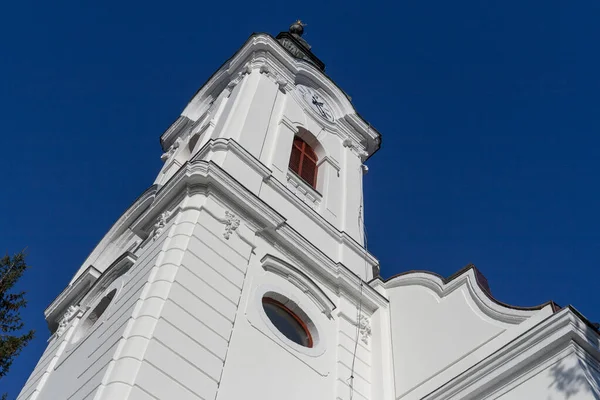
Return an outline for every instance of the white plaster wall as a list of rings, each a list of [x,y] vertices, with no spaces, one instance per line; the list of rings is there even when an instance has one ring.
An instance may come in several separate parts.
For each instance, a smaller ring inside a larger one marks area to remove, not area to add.
[[[60,346],[66,344],[64,341],[58,340],[51,340],[47,347],[21,391],[17,399],[30,399],[35,398],[34,393],[40,390],[48,376],[53,369],[58,357],[62,353],[62,349],[59,349]]]
[[[149,272],[155,261],[166,238],[162,237],[139,250],[139,259],[124,277],[124,284],[100,321],[92,329],[88,336],[76,343],[72,343],[71,338],[77,327],[78,319],[74,320],[70,330],[60,337],[53,337],[41,361],[35,369],[18,397],[19,400],[32,399],[80,399],[93,398],[119,343],[126,325],[139,298],[140,293],[147,280]]]
[[[316,278],[315,282],[338,307],[330,317],[325,315],[306,292],[297,286],[293,277],[285,277],[266,270],[259,260],[266,254],[274,255],[289,262],[310,275],[306,268],[289,258],[268,242],[257,237],[257,246],[251,259],[235,324],[219,390],[216,400],[226,400],[244,398],[255,399],[348,399],[350,391],[349,381],[356,345],[356,357],[354,361],[354,399],[372,399],[372,366],[370,346],[357,339],[356,320],[356,305],[345,301],[346,312],[341,312],[343,300],[333,291]],[[315,325],[318,333],[317,343],[311,350],[292,344],[271,326],[262,308],[261,300],[265,292],[280,294],[294,301],[308,316]]]
[[[506,330],[511,325],[494,320],[483,313],[473,301],[466,286],[461,287],[441,298],[432,290],[423,286],[413,285],[396,287],[389,290],[391,327],[392,331],[392,348],[394,357],[396,388],[398,396],[405,394],[468,354],[474,351]]]
[[[367,400],[373,398],[373,368],[371,350],[371,338],[366,342],[362,341],[360,333],[357,330],[356,323],[357,313],[356,304],[349,302],[345,299],[340,299],[340,309],[337,314],[338,318],[337,323],[337,368],[336,399],[343,400],[349,399],[352,391],[352,398],[356,399]]]
[[[215,397],[220,380],[223,364],[226,359],[249,255],[251,249],[234,235],[227,241],[223,236],[223,224],[205,212],[201,212],[193,230],[158,320],[134,385],[160,399],[207,399]]]

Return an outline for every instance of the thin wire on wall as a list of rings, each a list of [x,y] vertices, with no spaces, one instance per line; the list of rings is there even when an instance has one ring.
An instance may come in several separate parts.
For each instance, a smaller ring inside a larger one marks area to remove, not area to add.
[[[353,354],[351,368],[351,374],[348,380],[350,393],[349,396],[349,400],[352,400],[354,392],[354,372],[360,332],[360,324],[362,312],[363,280],[359,276],[359,285],[360,293],[357,307],[356,324],[356,333]],[[368,248],[367,233],[363,215],[363,184],[362,179],[364,172],[364,164],[361,163],[359,170],[360,194],[360,200],[358,218],[359,232],[361,229],[363,233],[364,253],[365,274],[368,270],[367,254]],[[370,129],[370,123],[369,125],[369,131]]]

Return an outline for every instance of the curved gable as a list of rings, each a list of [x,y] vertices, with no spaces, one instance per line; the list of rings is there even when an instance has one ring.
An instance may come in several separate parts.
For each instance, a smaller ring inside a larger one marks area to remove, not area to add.
[[[396,372],[397,395],[408,393],[417,387],[434,379],[436,375],[468,356],[478,352],[485,352],[496,343],[502,342],[531,321],[550,315],[553,311],[553,306],[549,303],[537,307],[527,308],[509,306],[494,299],[491,295],[487,283],[474,266],[469,266],[446,280],[433,273],[421,271],[411,271],[394,277],[380,284],[385,288],[390,301],[393,355]]]

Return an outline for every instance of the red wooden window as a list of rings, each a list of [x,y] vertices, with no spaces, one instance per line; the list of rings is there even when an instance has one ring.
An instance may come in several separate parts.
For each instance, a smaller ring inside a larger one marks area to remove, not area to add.
[[[317,157],[313,149],[299,137],[295,137],[293,143],[289,166],[292,170],[313,187],[316,188],[317,176]]]

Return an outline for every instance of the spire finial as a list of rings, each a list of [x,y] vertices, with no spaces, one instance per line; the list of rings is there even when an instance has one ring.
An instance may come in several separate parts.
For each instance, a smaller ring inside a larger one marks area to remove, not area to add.
[[[304,23],[299,19],[291,25],[289,29],[289,32],[296,35],[301,36],[302,36],[304,32],[304,27],[308,25]]]

